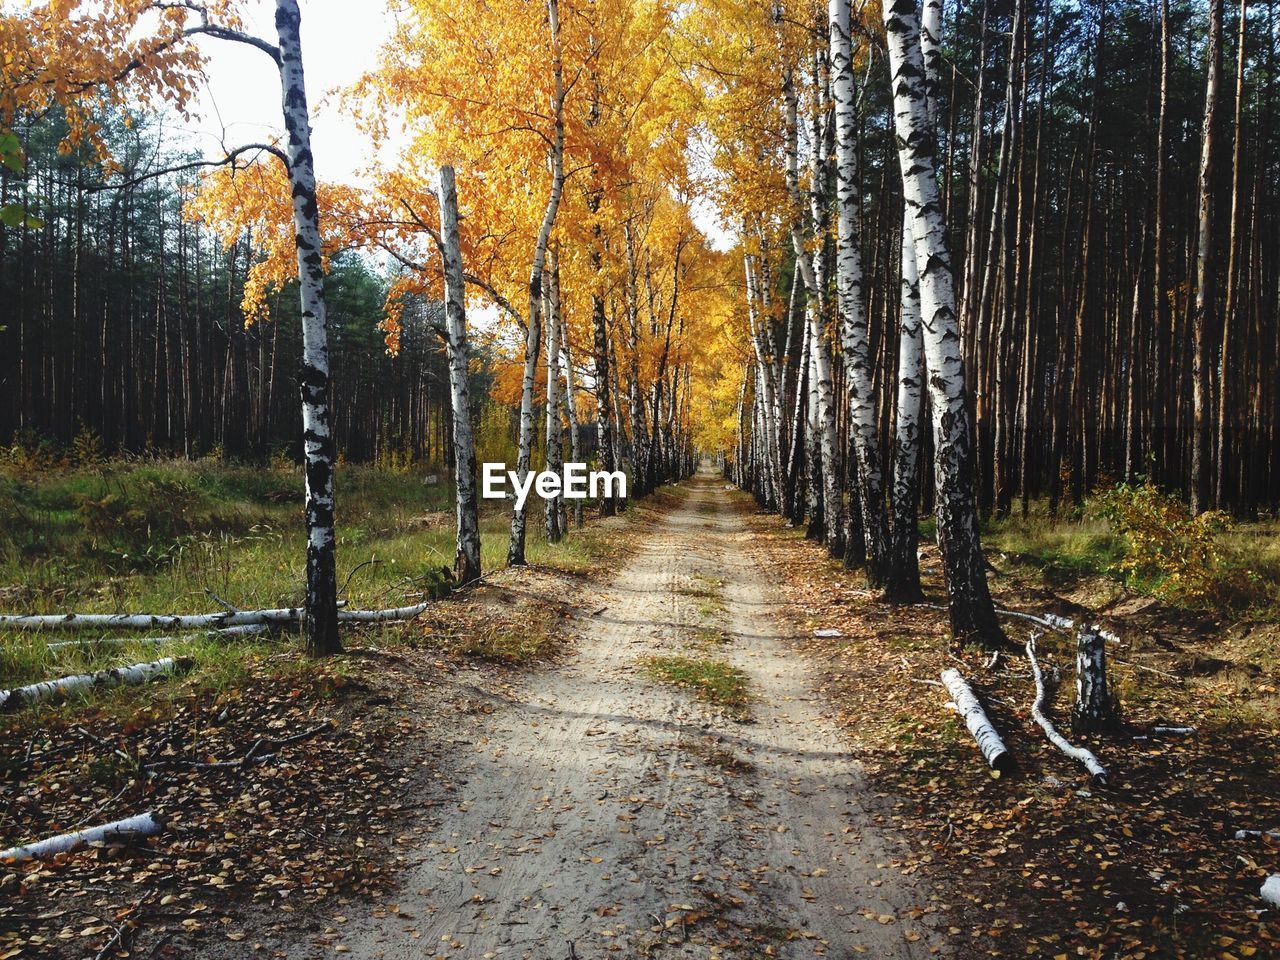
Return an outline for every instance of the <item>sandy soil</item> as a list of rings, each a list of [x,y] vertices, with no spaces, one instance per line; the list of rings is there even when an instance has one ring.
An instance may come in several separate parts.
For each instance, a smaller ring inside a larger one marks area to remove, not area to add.
[[[435,958],[754,957],[926,957],[937,950],[927,894],[894,866],[895,844],[881,831],[857,761],[811,690],[811,669],[775,615],[781,600],[742,550],[750,535],[738,504],[726,494],[723,481],[705,472],[682,486],[678,503],[662,517],[607,590],[590,604],[571,652],[557,664],[530,674],[511,696],[495,699],[471,751],[456,756],[456,792],[405,873],[397,907],[352,905],[329,943],[289,945],[287,956],[332,955],[336,944],[347,956],[399,960]],[[751,678],[751,718],[743,723],[643,674],[642,658],[677,654],[727,660]]]

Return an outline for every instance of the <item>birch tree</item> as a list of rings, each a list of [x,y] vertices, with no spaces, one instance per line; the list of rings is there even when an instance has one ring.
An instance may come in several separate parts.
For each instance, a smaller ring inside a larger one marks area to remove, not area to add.
[[[460,585],[470,584],[482,576],[476,481],[476,457],[472,426],[468,379],[469,352],[465,310],[465,298],[455,174],[452,166],[444,165],[440,172],[439,198],[441,217],[441,255],[443,260],[445,285],[445,332],[452,406],[452,430],[454,455],[456,530],[455,578]]]
[[[546,465],[548,471],[559,472],[563,469],[560,380],[561,376],[560,359],[563,324],[558,258],[553,248],[548,253],[548,267],[545,281],[547,314],[546,335]],[[560,542],[565,532],[565,511],[563,494],[546,499],[544,511],[544,527],[548,542]]]
[[[993,642],[1002,638],[987,585],[979,535],[974,486],[974,466],[966,386],[956,319],[951,261],[946,242],[942,205],[935,172],[936,135],[929,118],[919,19],[913,0],[894,0],[882,8],[889,56],[895,130],[902,174],[904,198],[911,215],[921,299],[923,345],[933,415],[935,484],[939,542],[948,590],[951,627],[957,641]]]
[[[302,309],[303,357],[300,374],[306,485],[305,511],[308,540],[304,629],[309,653],[318,656],[342,651],[337,624],[336,545],[334,526],[334,474],[336,451],[331,425],[327,318],[320,226],[300,36],[300,13],[297,0],[277,0],[276,13],[283,114],[287,137],[288,170],[293,204],[299,289]]]
[[[892,516],[892,542],[886,576],[886,598],[893,602],[914,603],[923,599],[919,576],[917,515],[920,495],[921,424],[924,396],[924,371],[919,282],[915,258],[914,232],[910,207],[904,204],[901,238],[900,271],[901,279],[895,437],[893,456]],[[942,0],[925,0],[922,17],[921,46],[925,68],[928,115],[933,129],[937,129],[936,98],[939,74]]]
[[[887,573],[888,534],[873,382],[863,291],[863,274],[857,229],[860,187],[858,173],[857,108],[853,69],[850,0],[829,0],[830,57],[835,113],[838,236],[837,257],[837,290],[841,344],[846,369],[850,425],[858,480],[855,493],[859,498],[869,581],[874,587],[883,584]]]
[[[518,448],[516,471],[523,484],[529,471],[534,430],[533,394],[541,341],[541,321],[544,270],[547,248],[557,215],[565,180],[564,158],[565,146],[564,104],[565,88],[561,51],[558,0],[547,0],[547,8],[554,89],[551,107],[554,129],[549,155],[552,177],[549,199],[535,240],[530,275]],[[508,563],[513,566],[525,564],[526,504],[513,507]]]
[[[786,123],[786,181],[791,203],[789,230],[793,248],[807,295],[806,315],[809,328],[810,378],[809,393],[819,455],[816,462],[817,470],[810,478],[810,483],[822,490],[822,539],[834,554],[840,549],[840,491],[837,467],[838,445],[832,385],[831,355],[821,312],[821,290],[809,246],[809,224],[800,190],[798,167],[798,114],[797,93],[792,76],[788,73],[783,86]]]

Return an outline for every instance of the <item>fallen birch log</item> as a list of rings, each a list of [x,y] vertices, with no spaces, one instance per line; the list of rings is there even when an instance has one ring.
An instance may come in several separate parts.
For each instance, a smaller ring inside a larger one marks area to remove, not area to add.
[[[940,672],[941,679],[979,748],[991,768],[999,773],[1010,772],[1014,766],[1014,760],[990,721],[973,691],[957,670],[953,668]]]
[[[1265,902],[1276,908],[1280,908],[1280,874],[1269,876],[1262,886],[1260,891],[1260,895]]]
[[[108,629],[138,630],[161,629],[184,631],[212,630],[237,626],[283,624],[299,622],[303,614],[302,608],[291,607],[242,611],[224,611],[216,613],[180,615],[136,614],[93,614],[7,615],[0,616],[0,628],[13,630],[50,629],[66,630],[103,628]]]
[[[1035,634],[1027,641],[1026,650],[1031,665],[1036,686],[1036,693],[1032,708],[1033,717],[1043,730],[1049,740],[1065,754],[1083,765],[1096,783],[1105,784],[1107,775],[1106,771],[1092,752],[1084,748],[1074,746],[1060,735],[1043,712],[1043,707],[1047,694],[1042,672],[1035,654]]]
[[[126,637],[87,639],[53,642],[48,644],[48,650],[55,651],[75,647],[92,647],[102,645],[115,645],[142,644],[159,645],[186,640],[202,638],[218,639],[261,634],[270,628],[264,624],[250,624],[189,635],[173,635],[150,637]]]
[[[236,627],[282,625],[302,622],[305,610],[301,607],[243,610],[228,610],[216,613],[163,615],[157,614],[96,614],[0,615],[0,629],[20,630],[131,629],[143,630],[164,629],[179,631],[217,630]],[[417,605],[377,610],[338,610],[339,621],[356,622],[382,622],[412,618],[428,609],[428,602]]]
[[[999,615],[1025,620],[1046,628],[1064,632],[1073,632],[1076,628],[1076,620],[1051,613],[1035,615],[1019,611],[1008,610],[997,608],[995,612]],[[1122,643],[1121,639],[1115,634],[1100,628],[1095,625],[1087,625],[1106,641],[1118,644]]]
[[[426,602],[417,605],[377,610],[338,610],[338,618],[340,622],[383,622],[410,619],[419,615],[427,610],[430,604]]]
[[[195,662],[188,658],[164,658],[156,661],[104,670],[89,674],[78,674],[0,692],[0,712],[13,710],[27,705],[61,698],[78,691],[101,687],[105,688],[128,684],[139,684],[161,675],[183,672],[191,668]]]
[[[0,862],[13,862],[34,859],[43,859],[74,850],[91,843],[118,840],[131,840],[153,836],[164,828],[164,823],[149,812],[99,826],[62,834],[29,844],[16,846],[0,852]]]

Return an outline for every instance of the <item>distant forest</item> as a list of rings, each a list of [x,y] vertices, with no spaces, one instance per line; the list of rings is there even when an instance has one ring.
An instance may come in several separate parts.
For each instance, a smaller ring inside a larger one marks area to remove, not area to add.
[[[1231,5],[1170,0],[1095,0],[1069,4],[987,0],[945,8],[937,84],[929,93],[938,131],[938,170],[968,390],[972,391],[979,501],[984,512],[1006,513],[1020,498],[1079,503],[1090,489],[1118,480],[1146,478],[1191,500],[1196,511],[1217,505],[1245,514],[1280,505],[1280,322],[1280,135],[1277,123],[1277,21],[1275,0]],[[43,227],[0,229],[0,443],[35,434],[67,441],[84,426],[100,434],[107,448],[257,456],[295,441],[298,429],[293,373],[298,355],[297,297],[288,289],[275,297],[271,321],[244,328],[238,306],[242,278],[255,253],[252,235],[229,248],[180,214],[182,188],[196,175],[147,181],[125,190],[96,190],[102,172],[90,157],[58,154],[56,117],[21,132],[29,157],[26,191],[6,172],[2,198],[28,197]],[[445,379],[440,345],[411,310],[399,359],[385,356],[376,327],[385,282],[353,257],[336,259],[330,278],[338,448],[355,460],[392,447],[435,458],[444,440]],[[879,434],[892,437],[897,413],[892,393],[901,309],[902,189],[883,54],[858,64],[857,142],[863,284]],[[835,302],[834,173],[831,142],[830,98],[803,91],[799,144],[812,201],[823,232],[824,305]],[[774,196],[738,224],[748,248],[773,252],[760,266],[776,305],[790,300],[794,266]],[[154,126],[141,122],[109,131],[126,178],[160,163]],[[799,343],[785,356],[780,405],[794,406]],[[787,319],[775,315],[767,339],[783,355]],[[850,458],[847,414],[840,413],[840,470]],[[752,148],[776,167],[780,145],[770,140]],[[838,354],[832,371],[840,391],[852,381]],[[827,34],[821,23],[811,31],[821,48]]]
[[[296,457],[300,440],[296,375],[301,339],[298,295],[292,286],[272,296],[269,320],[245,326],[240,304],[245,273],[257,253],[248,233],[231,246],[181,213],[185,193],[196,184],[198,170],[145,179],[130,187],[103,189],[103,170],[92,156],[57,151],[66,129],[55,114],[21,130],[28,160],[25,192],[19,192],[10,173],[0,181],[0,205],[25,196],[39,227],[0,227],[0,444],[67,444],[86,430],[97,437],[106,452],[148,452],[258,459],[277,452]],[[336,256],[328,277],[335,422],[339,449],[347,459],[442,463],[447,459],[449,399],[442,344],[427,324],[421,302],[407,308],[400,356],[388,357],[378,327],[388,282],[356,254]],[[113,120],[106,131],[122,171],[106,182],[132,181],[149,170],[177,167],[191,158],[169,151],[154,119]]]

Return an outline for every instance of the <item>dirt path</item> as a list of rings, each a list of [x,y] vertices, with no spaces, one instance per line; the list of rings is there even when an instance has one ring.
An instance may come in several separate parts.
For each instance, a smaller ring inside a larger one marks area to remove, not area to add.
[[[557,666],[530,676],[514,700],[498,704],[473,752],[458,758],[456,805],[441,810],[442,821],[405,877],[397,912],[350,918],[339,933],[351,956],[375,958],[529,958],[533,960],[608,957],[925,957],[933,935],[919,916],[928,899],[892,866],[893,852],[875,832],[858,766],[809,689],[808,668],[778,627],[775,592],[742,551],[749,532],[718,479],[705,473],[685,485],[680,503],[661,520],[582,624],[574,652]],[[638,663],[643,657],[675,654],[725,659],[749,675],[753,699],[750,722],[737,722],[675,688],[646,679]]]

